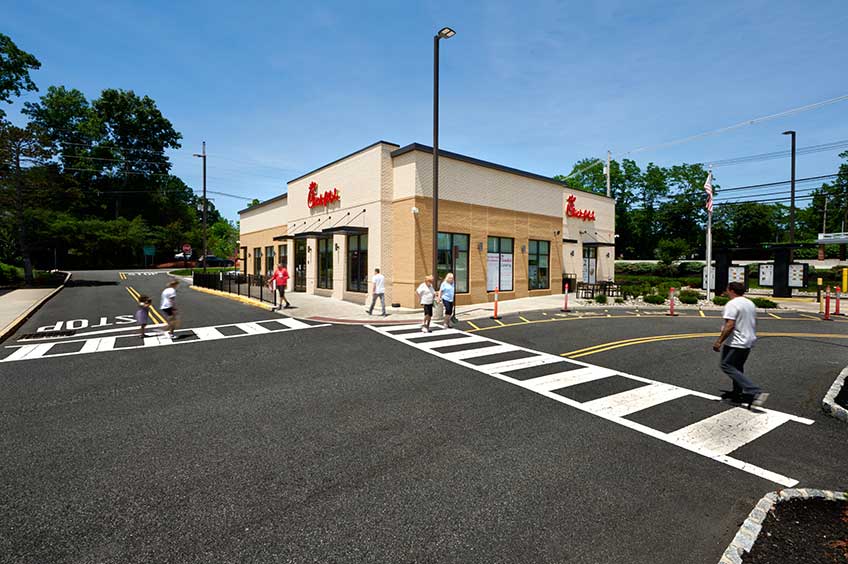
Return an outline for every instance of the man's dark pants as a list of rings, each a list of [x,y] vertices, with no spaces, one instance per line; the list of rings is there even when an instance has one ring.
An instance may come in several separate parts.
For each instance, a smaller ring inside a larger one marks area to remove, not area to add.
[[[761,392],[761,388],[752,382],[743,372],[744,365],[749,355],[751,349],[747,348],[735,348],[725,345],[722,350],[721,355],[721,368],[724,373],[731,378],[733,385],[733,391],[735,395],[739,395],[743,394],[755,396]]]

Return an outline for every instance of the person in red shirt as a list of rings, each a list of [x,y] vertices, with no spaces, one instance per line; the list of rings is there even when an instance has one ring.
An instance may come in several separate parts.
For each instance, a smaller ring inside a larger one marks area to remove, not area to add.
[[[285,266],[281,264],[278,264],[276,269],[272,274],[269,280],[269,287],[272,283],[276,283],[276,287],[280,297],[280,301],[278,307],[274,309],[292,308],[285,295],[285,289],[289,278],[289,274]],[[281,305],[285,302],[285,306]]]

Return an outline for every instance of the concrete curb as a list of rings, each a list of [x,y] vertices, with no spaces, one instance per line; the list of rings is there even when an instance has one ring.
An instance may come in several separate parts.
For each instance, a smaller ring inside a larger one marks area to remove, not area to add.
[[[4,341],[7,337],[15,331],[36,311],[60,291],[64,288],[71,276],[71,272],[66,272],[65,278],[61,285],[56,288],[47,295],[31,306],[23,313],[0,331],[0,342]]]
[[[822,408],[825,413],[842,421],[848,423],[848,410],[836,403],[836,396],[839,394],[845,383],[846,377],[848,377],[848,366],[841,372],[828,391],[822,401]]]
[[[759,535],[764,521],[769,512],[774,508],[776,504],[794,498],[823,498],[831,500],[848,500],[848,493],[813,489],[785,489],[767,493],[757,504],[743,523],[732,541],[721,557],[719,564],[742,564],[742,557],[744,553],[750,552]]]
[[[260,301],[256,299],[245,296],[241,296],[225,292],[192,285],[190,285],[189,288],[196,291],[230,299],[235,301],[239,301],[248,305],[271,311],[273,306]]]

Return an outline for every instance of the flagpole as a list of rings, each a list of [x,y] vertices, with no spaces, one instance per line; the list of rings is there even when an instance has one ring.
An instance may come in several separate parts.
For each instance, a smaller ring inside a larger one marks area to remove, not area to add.
[[[706,235],[706,250],[707,294],[706,294],[708,303],[712,300],[713,275],[712,264],[712,206],[709,206],[708,211],[708,217]],[[710,167],[709,171],[708,182],[711,188],[711,178],[712,172]]]

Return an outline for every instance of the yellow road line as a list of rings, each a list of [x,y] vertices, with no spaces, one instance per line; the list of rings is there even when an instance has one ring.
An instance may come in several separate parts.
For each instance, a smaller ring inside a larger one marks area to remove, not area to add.
[[[571,357],[575,355],[615,345],[624,344],[628,344],[648,340],[666,337],[673,337],[677,338],[682,337],[691,337],[707,335],[718,335],[718,333],[686,333],[682,334],[677,334],[653,336],[646,336],[610,342],[600,344],[560,354],[560,356],[566,356]]]
[[[470,326],[474,328],[474,330],[480,330],[480,326],[479,328],[477,325],[470,321],[467,321],[467,322]]]
[[[706,317],[703,311],[701,310],[699,310],[699,314],[702,318]]]
[[[782,319],[781,317],[777,315],[770,312],[766,312],[768,315],[776,319]]]
[[[522,316],[519,316],[519,320],[520,319],[526,323],[531,323],[531,321]]]
[[[167,322],[162,314],[157,311],[154,306],[151,305],[150,310],[150,314],[151,316],[157,324],[161,323],[166,325]],[[127,289],[133,297],[136,302],[138,302],[140,298],[140,294],[132,287],[128,287]]]
[[[505,324],[501,321],[496,319],[495,321],[494,319],[495,322],[501,326],[505,326]]]
[[[560,355],[570,358],[577,358],[628,346],[673,340],[712,337],[716,337],[720,333],[700,333],[702,334],[674,335],[670,335],[650,337],[639,339],[632,339],[625,342],[614,342],[583,349],[569,353],[564,353]],[[766,332],[758,334],[761,337],[810,337],[844,339],[848,339],[848,334],[810,333],[795,333]]]
[[[821,318],[806,314],[801,313],[800,316],[819,321],[821,320]]]

